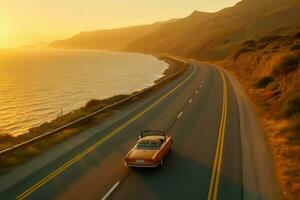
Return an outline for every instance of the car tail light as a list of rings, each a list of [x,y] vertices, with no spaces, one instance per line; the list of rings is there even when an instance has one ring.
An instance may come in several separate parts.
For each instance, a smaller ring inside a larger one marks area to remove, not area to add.
[[[125,160],[126,163],[130,163],[135,161],[135,160],[127,158]]]
[[[149,160],[146,160],[147,163],[155,165],[157,164],[157,161],[153,159]]]

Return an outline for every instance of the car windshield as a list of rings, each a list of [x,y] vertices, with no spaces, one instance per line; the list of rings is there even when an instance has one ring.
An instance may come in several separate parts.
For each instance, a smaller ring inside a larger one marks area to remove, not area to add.
[[[139,141],[136,147],[140,149],[158,149],[160,147],[160,143],[156,141],[150,140],[141,140],[143,141]]]

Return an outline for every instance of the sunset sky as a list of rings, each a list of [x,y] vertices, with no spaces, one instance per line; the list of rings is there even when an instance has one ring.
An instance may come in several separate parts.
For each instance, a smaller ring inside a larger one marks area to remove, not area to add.
[[[21,45],[32,44],[44,41],[47,42],[53,40],[65,38],[82,31],[106,28],[111,28],[150,23],[157,21],[167,20],[171,18],[184,17],[188,15],[194,10],[213,12],[235,4],[240,0],[146,0],[92,0],[88,0],[84,1],[80,0],[0,0],[0,48],[20,46]]]

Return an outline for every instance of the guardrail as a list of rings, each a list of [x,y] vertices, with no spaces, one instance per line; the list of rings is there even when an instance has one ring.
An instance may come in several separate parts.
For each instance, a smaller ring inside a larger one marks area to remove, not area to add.
[[[41,139],[54,134],[55,133],[59,132],[76,124],[92,117],[100,113],[115,107],[125,104],[130,100],[141,95],[146,93],[170,80],[175,78],[181,74],[177,73],[167,79],[164,80],[159,83],[149,87],[143,90],[124,99],[92,113],[86,116],[64,125],[60,127],[33,138],[13,146],[7,148],[0,151],[0,156],[1,156],[19,148],[35,142]],[[173,56],[165,56],[171,59],[183,62],[186,66],[187,62],[179,58],[177,58]]]

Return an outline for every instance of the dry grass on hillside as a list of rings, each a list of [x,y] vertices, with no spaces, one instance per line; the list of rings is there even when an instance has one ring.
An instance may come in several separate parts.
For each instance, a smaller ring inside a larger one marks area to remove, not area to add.
[[[258,39],[245,41],[241,45],[232,55],[220,64],[225,67],[237,75],[245,87],[250,97],[256,104],[261,117],[261,121],[270,145],[275,162],[275,167],[278,180],[282,190],[282,199],[292,200],[296,199],[300,199],[300,107],[300,32],[294,34],[274,36],[266,36]]]

